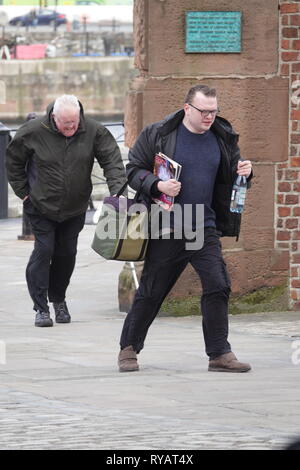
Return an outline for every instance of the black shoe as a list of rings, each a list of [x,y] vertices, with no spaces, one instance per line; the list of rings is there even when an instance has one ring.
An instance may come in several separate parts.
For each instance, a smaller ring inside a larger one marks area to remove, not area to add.
[[[53,326],[53,322],[51,318],[50,317],[50,313],[48,312],[43,312],[38,310],[36,314],[35,321],[35,326],[40,327],[51,327]]]
[[[65,301],[61,302],[53,302],[53,305],[55,312],[56,323],[70,323],[71,321],[71,317],[70,315]]]

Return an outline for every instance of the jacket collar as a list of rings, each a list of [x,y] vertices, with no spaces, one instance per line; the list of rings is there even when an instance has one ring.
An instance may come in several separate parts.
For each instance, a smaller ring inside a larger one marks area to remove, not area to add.
[[[159,122],[158,129],[159,134],[163,136],[167,135],[177,128],[183,120],[185,114],[183,109],[181,109],[167,116],[161,121]],[[226,140],[233,138],[237,139],[238,135],[233,129],[230,123],[225,119],[219,116],[217,116],[211,128],[213,132],[221,137]]]

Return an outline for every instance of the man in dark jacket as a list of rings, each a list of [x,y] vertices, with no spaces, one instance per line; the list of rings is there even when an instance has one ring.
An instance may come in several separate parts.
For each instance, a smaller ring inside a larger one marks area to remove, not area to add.
[[[29,292],[33,300],[36,313],[35,325],[39,327],[49,327],[53,325],[48,306],[48,300],[53,303],[57,323],[69,323],[71,319],[65,299],[66,293],[75,264],[78,236],[84,225],[86,211],[92,189],[91,174],[95,157],[103,169],[111,195],[116,193],[127,179],[118,146],[114,138],[106,128],[94,120],[85,117],[81,103],[72,95],[63,95],[58,98],[48,107],[46,116],[28,121],[19,129],[7,148],[6,161],[8,179],[16,195],[23,200],[23,210],[29,218],[35,238],[35,245],[26,270],[26,276]]]
[[[206,352],[209,358],[209,371],[245,372],[251,369],[249,364],[239,362],[234,354],[228,341],[228,303],[230,291],[230,281],[221,251],[220,236],[238,236],[241,215],[229,211],[233,183],[238,174],[250,179],[253,173],[250,160],[241,161],[238,143],[238,137],[227,120],[217,116],[218,110],[216,90],[204,85],[197,85],[189,90],[185,100],[184,109],[172,114],[160,122],[149,125],[143,130],[129,154],[129,162],[127,169],[129,183],[135,190],[139,190],[148,201],[164,193],[175,198],[175,204],[180,205],[183,211],[188,204],[194,208],[198,205],[204,205],[204,243],[201,249],[187,249],[186,239],[177,237],[150,239],[140,283],[132,306],[125,320],[120,341],[121,349],[118,359],[120,372],[138,371],[137,355],[143,347],[147,332],[163,301],[187,265],[191,263],[200,278],[203,289],[201,303],[203,329]],[[162,152],[183,166],[179,180],[171,179],[163,181],[153,174],[153,157],[157,152]],[[197,232],[197,220],[193,214],[191,222],[193,227]]]

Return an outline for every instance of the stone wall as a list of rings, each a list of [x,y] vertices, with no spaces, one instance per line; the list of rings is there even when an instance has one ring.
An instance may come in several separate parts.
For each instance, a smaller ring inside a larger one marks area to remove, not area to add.
[[[6,96],[5,103],[0,104],[0,121],[13,120],[23,120],[29,112],[44,113],[48,104],[58,96],[64,93],[75,94],[81,100],[87,114],[109,119],[115,118],[119,119],[124,113],[125,98],[129,82],[135,74],[133,66],[133,58],[127,57],[82,57],[64,59],[22,60],[0,61],[0,78],[6,89]]]
[[[135,64],[140,74],[131,83],[126,106],[126,143],[131,146],[142,127],[148,123],[158,120],[182,106],[186,90],[195,83],[204,83],[217,88],[222,115],[232,122],[240,137],[241,156],[253,160],[255,177],[251,189],[247,195],[247,204],[243,219],[240,241],[227,238],[223,239],[225,257],[232,279],[233,293],[240,294],[264,287],[291,284],[291,306],[297,306],[300,299],[299,268],[299,209],[298,205],[300,144],[299,135],[299,103],[291,105],[289,97],[293,80],[299,78],[299,1],[257,0],[219,0],[203,0],[200,5],[198,0],[135,0]],[[190,54],[185,53],[185,14],[186,10],[205,11],[242,11],[242,53]],[[171,296],[193,294],[199,290],[199,282],[192,270],[187,268],[171,293]],[[289,116],[292,120],[289,128]],[[282,224],[282,230],[276,228]]]

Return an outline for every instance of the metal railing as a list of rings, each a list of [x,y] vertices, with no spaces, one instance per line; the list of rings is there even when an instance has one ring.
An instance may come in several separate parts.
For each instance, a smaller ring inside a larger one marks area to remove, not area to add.
[[[118,122],[108,123],[103,124],[106,128],[115,127],[123,127],[123,129],[121,133],[116,136],[115,137],[117,143],[123,143],[124,141],[125,130],[124,129],[124,122],[122,121]],[[106,184],[106,180],[104,177],[100,177],[97,175],[93,173],[92,172],[92,177],[99,180],[99,182],[95,183],[93,183],[93,186],[101,184]]]
[[[107,123],[103,124],[106,128],[115,127],[121,127],[123,128],[122,132],[115,136],[116,142],[119,144],[124,142],[124,138],[125,132],[124,127],[124,123],[125,122],[121,121],[119,122]],[[95,173],[92,173],[92,178],[98,180],[97,182],[93,182],[93,186],[102,185],[107,185],[106,180],[104,177],[96,175]],[[89,209],[91,210],[95,210],[92,194],[89,200]],[[123,159],[123,161],[127,161],[125,160]]]

